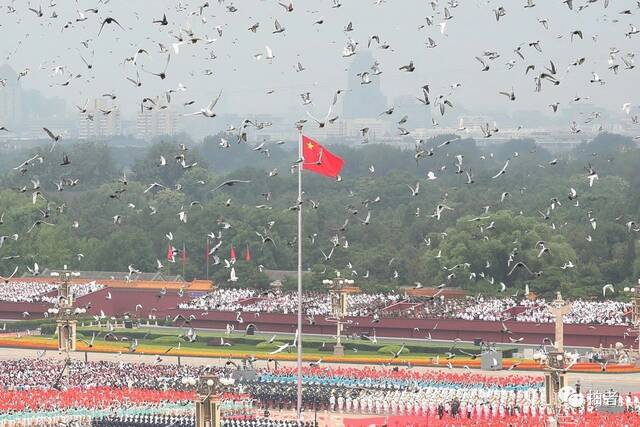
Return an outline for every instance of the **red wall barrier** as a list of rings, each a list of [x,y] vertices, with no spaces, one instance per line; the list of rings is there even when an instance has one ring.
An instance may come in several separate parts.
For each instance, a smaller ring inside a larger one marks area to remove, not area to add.
[[[43,318],[44,314],[51,305],[44,303],[24,303],[0,302],[0,318],[8,320],[17,320],[37,318]],[[23,315],[24,312],[28,312],[29,316],[25,318]]]
[[[348,319],[349,323],[345,327],[345,334],[373,333],[375,327],[377,337],[386,337],[425,339],[428,332],[435,340],[452,340],[458,338],[464,341],[472,341],[476,338],[481,338],[486,341],[502,343],[510,343],[509,337],[516,339],[523,337],[523,343],[541,344],[544,338],[554,339],[554,323],[539,324],[519,322],[506,322],[513,334],[507,335],[501,332],[502,327],[501,322],[431,319],[413,319],[381,318],[378,323],[373,324],[370,318],[355,317]],[[193,314],[197,317],[191,323],[192,327],[203,328],[224,329],[227,324],[234,324],[236,330],[242,329],[250,323],[255,324],[259,331],[268,331],[294,333],[296,329],[296,316],[291,314],[242,313],[244,324],[238,324],[235,320],[236,316],[235,312],[209,312],[203,316],[203,311],[191,310],[169,310],[168,314],[174,316],[179,313],[186,317]],[[626,326],[576,325],[571,324],[564,327],[564,344],[571,346],[596,347],[600,346],[607,347],[621,341],[627,346],[634,345],[635,336],[622,337],[627,328]],[[335,323],[326,321],[322,318],[316,318],[314,326],[305,321],[302,332],[317,334],[335,335]]]

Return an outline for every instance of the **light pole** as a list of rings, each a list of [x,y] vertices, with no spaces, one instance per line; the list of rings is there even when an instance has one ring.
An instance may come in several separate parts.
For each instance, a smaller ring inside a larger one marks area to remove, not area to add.
[[[47,310],[48,313],[56,316],[56,326],[58,337],[58,350],[66,353],[68,358],[69,353],[76,350],[77,317],[85,313],[87,309],[74,307],[74,298],[71,290],[70,277],[80,277],[79,272],[73,272],[67,269],[66,264],[63,270],[51,272],[51,276],[61,278],[61,282],[58,287],[58,300],[55,306]]]
[[[47,310],[48,314],[56,317],[56,329],[58,337],[58,350],[65,353],[65,365],[56,384],[64,377],[68,380],[70,373],[70,353],[76,351],[77,337],[77,318],[86,313],[86,309],[74,307],[74,300],[70,282],[70,277],[80,277],[79,273],[68,270],[65,264],[63,270],[51,272],[51,277],[61,277],[62,281],[58,287],[58,299],[56,305]]]
[[[340,272],[336,272],[336,278],[332,279],[326,279],[321,282],[328,287],[331,302],[332,318],[335,319],[336,325],[336,344],[334,347],[334,355],[339,356],[344,356],[344,348],[341,343],[341,335],[343,327],[343,323],[344,317],[347,315],[348,303],[347,295],[354,293],[359,292],[359,288],[354,286],[354,280],[343,278],[341,277]]]
[[[554,417],[550,422],[550,427],[556,427],[559,425],[558,418],[560,411],[559,393],[566,385],[566,377],[567,363],[566,358],[563,352],[558,351],[554,347],[554,351],[547,352],[543,344],[543,351],[534,353],[533,359],[545,364],[545,403],[551,407]]]
[[[558,426],[559,404],[559,396],[560,390],[564,388],[566,384],[566,372],[568,368],[567,358],[564,351],[563,338],[564,333],[563,326],[564,316],[571,310],[571,304],[563,300],[560,292],[557,292],[556,299],[550,302],[547,308],[551,314],[555,315],[555,328],[554,341],[551,346],[551,351],[548,352],[544,341],[543,342],[542,351],[534,353],[534,360],[537,360],[545,364],[545,396],[546,404],[552,408],[555,417],[551,425]]]
[[[195,387],[197,396],[195,403],[195,427],[220,427],[221,423],[221,417],[220,408],[224,389],[234,384],[235,380],[232,378],[222,378],[212,375],[204,375],[199,378],[189,377],[184,377],[181,381],[183,385],[188,386]]]

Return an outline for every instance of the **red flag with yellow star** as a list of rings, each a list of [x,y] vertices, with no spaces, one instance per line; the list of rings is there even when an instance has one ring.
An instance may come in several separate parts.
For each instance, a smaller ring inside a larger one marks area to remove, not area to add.
[[[304,160],[303,165],[303,169],[329,177],[337,177],[340,173],[344,164],[344,160],[340,157],[335,155],[317,142],[303,135],[302,148],[303,146],[303,156]]]

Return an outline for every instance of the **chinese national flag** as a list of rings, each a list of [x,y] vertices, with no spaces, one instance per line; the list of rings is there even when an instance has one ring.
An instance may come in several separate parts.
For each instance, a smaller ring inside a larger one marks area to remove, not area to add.
[[[244,256],[245,261],[250,262],[252,259],[252,257],[249,245],[247,243],[246,248],[246,250]]]
[[[303,156],[304,160],[302,169],[307,170],[329,177],[337,177],[340,173],[344,164],[344,160],[332,153],[320,144],[317,142],[303,135],[302,147]]]
[[[235,262],[237,258],[236,256],[236,252],[234,247],[232,243],[230,251],[230,260],[231,262]]]

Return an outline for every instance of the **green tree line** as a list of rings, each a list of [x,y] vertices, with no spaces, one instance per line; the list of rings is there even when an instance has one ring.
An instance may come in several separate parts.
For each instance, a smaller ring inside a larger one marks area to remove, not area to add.
[[[304,268],[312,271],[308,287],[319,288],[321,279],[338,271],[353,278],[365,290],[386,290],[415,284],[459,286],[473,293],[498,293],[503,285],[510,294],[526,286],[543,296],[559,290],[572,297],[601,297],[604,283],[614,283],[618,293],[623,285],[634,285],[640,272],[636,228],[640,222],[637,166],[640,153],[633,139],[603,133],[593,140],[560,154],[552,154],[528,139],[479,146],[473,139],[457,139],[442,146],[452,136],[444,136],[418,144],[419,156],[414,146],[368,145],[354,147],[338,144],[328,147],[346,160],[340,181],[304,173]],[[19,275],[36,262],[43,268],[65,265],[82,270],[126,271],[130,264],[143,271],[156,271],[158,258],[168,273],[182,273],[182,265],[166,263],[167,246],[187,249],[186,279],[204,278],[206,240],[212,247],[222,240],[219,251],[220,264],[209,261],[210,275],[221,284],[265,287],[269,281],[260,269],[294,270],[296,266],[297,177],[291,172],[297,156],[293,143],[268,143],[258,151],[249,143],[236,144],[233,136],[220,134],[196,144],[181,136],[132,151],[131,159],[108,144],[64,142],[50,154],[48,145],[10,152],[0,160],[0,235],[7,236],[0,250],[0,274],[7,275],[20,265]],[[237,261],[238,282],[228,283],[229,269],[224,267],[232,243],[240,259],[247,244],[252,252],[252,262]],[[13,168],[38,153],[45,159],[30,164],[25,172]],[[234,179],[252,181],[211,191],[223,182]],[[598,178],[590,188],[587,168],[597,171]],[[516,262],[523,262],[536,276],[519,267],[509,275]],[[509,167],[503,176],[492,178],[509,159]],[[72,164],[61,166],[62,152],[68,155]],[[420,192],[412,197],[410,188],[420,182]],[[231,148],[221,148],[221,137],[230,141]],[[539,256],[541,240],[548,251]],[[186,212],[187,222],[180,221],[179,212]],[[433,172],[437,179],[426,180],[427,172]],[[578,198],[568,198],[572,187]],[[438,218],[433,213],[444,205]],[[41,193],[33,203],[34,190]],[[64,184],[78,179],[76,186]],[[153,182],[159,185],[145,192]]]

